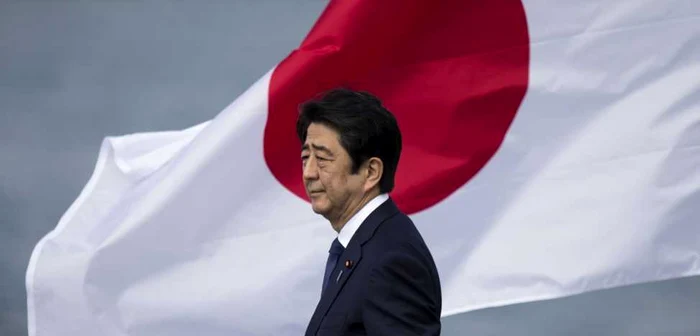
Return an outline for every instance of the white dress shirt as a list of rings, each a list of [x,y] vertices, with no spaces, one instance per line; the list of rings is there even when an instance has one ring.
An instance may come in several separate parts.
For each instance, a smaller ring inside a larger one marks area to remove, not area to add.
[[[372,212],[387,200],[389,199],[389,195],[385,193],[377,196],[370,201],[353,216],[343,227],[339,233],[337,238],[342,245],[346,248],[351,239],[362,223]]]

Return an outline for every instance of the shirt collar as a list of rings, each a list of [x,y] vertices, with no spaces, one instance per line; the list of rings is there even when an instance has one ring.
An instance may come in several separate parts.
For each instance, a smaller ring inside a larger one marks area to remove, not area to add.
[[[341,230],[338,235],[338,239],[341,244],[346,248],[351,239],[360,226],[369,215],[389,198],[388,194],[384,193],[377,196],[371,200],[346,223]]]

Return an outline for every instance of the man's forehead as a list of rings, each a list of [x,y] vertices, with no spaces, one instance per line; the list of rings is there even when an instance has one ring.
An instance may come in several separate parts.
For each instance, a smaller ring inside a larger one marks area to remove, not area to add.
[[[313,123],[308,129],[305,141],[302,149],[307,148],[321,149],[330,150],[335,147],[339,144],[338,140],[338,136],[333,130],[322,125],[318,125],[321,127],[314,127]]]
[[[309,139],[307,136],[306,142],[302,145],[302,150],[310,150],[323,151],[331,153],[333,152],[332,148],[334,144],[329,144],[328,141],[324,141],[321,139]]]
[[[320,123],[311,123],[307,129],[307,135],[310,135],[314,137],[332,137],[334,138],[338,136],[338,132],[334,129],[326,124]]]

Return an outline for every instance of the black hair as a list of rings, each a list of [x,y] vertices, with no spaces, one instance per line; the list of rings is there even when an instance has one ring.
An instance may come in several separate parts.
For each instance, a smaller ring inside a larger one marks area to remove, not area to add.
[[[339,141],[341,145],[348,153],[352,161],[351,173],[356,174],[362,164],[371,157],[378,157],[383,163],[384,169],[379,183],[380,193],[386,193],[392,191],[394,187],[394,181],[402,147],[401,134],[396,119],[377,97],[368,92],[351,90],[347,88],[337,88],[324,93],[318,97],[302,104],[296,126],[297,134],[302,143],[306,140],[308,127],[313,123],[323,124],[339,133]]]

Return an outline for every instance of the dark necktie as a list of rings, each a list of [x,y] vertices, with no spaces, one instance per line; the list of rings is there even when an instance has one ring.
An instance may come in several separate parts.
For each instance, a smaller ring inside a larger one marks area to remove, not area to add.
[[[323,290],[324,292],[330,280],[331,274],[337,263],[338,259],[345,249],[340,242],[336,238],[332,243],[329,250],[329,254],[326,265],[325,273],[323,281]]]

